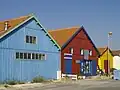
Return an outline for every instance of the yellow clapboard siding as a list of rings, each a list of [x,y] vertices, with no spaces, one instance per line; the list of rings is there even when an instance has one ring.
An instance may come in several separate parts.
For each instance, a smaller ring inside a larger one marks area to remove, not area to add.
[[[101,70],[102,69],[104,72],[104,60],[109,60],[110,69],[111,68],[113,68],[113,57],[111,53],[107,51],[109,50],[107,49],[105,53],[101,56],[100,57],[98,60],[99,60],[98,64]],[[108,58],[107,56],[108,53]]]

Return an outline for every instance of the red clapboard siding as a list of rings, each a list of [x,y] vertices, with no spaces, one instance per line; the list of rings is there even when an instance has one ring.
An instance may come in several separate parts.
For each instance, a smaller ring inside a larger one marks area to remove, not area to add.
[[[61,56],[62,54],[61,60],[61,69],[63,74],[64,72],[64,55],[63,54],[65,53],[69,53],[69,49],[71,46],[74,50],[74,52],[72,62],[72,74],[79,74],[80,72],[80,64],[78,64],[77,65],[76,60],[83,60],[83,56],[80,55],[80,50],[81,48],[89,50],[90,48],[92,51],[93,55],[89,57],[89,59],[94,60],[98,61],[96,60],[98,60],[98,56],[97,52],[93,46],[93,45],[84,32],[84,30],[81,30],[67,45],[62,51]]]

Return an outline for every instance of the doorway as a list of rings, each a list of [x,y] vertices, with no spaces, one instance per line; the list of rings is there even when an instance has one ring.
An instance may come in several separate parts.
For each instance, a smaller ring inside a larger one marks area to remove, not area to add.
[[[108,73],[108,60],[104,60],[104,67],[105,73]]]

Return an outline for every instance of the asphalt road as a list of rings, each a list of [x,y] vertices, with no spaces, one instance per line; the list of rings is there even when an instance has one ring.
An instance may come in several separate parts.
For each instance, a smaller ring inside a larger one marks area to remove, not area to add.
[[[120,81],[108,80],[110,81],[104,80],[100,81],[90,80],[82,80],[73,82],[69,81],[71,82],[58,83],[44,86],[40,87],[42,86],[38,87],[32,88],[20,89],[16,89],[19,90],[120,90]]]

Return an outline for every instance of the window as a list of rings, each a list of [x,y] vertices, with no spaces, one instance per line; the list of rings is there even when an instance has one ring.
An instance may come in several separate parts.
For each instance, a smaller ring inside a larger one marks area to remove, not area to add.
[[[36,59],[40,59],[39,58],[38,56],[39,56],[36,52]]]
[[[89,50],[89,55],[92,56],[92,50]]]
[[[32,39],[34,45],[35,43],[36,45],[36,37],[33,37],[33,41]]]
[[[32,36],[30,36],[30,43],[32,43]]]
[[[19,52],[16,52],[16,59],[19,59]]]
[[[27,53],[24,53],[24,59],[27,59]]]
[[[26,43],[29,43],[30,41],[28,34],[26,37]]]
[[[45,54],[41,54],[41,60],[46,60],[46,55]]]
[[[36,54],[32,53],[32,59],[35,59],[35,55]]]
[[[70,53],[73,54],[73,48],[70,48]]]
[[[28,53],[28,59],[31,59],[31,53]]]
[[[89,59],[89,50],[84,50],[84,59],[87,60]]]
[[[34,36],[30,36],[26,35],[26,43],[36,44],[36,37]]]
[[[20,53],[20,59],[23,59],[23,53]]]
[[[40,61],[42,57],[40,53],[39,55],[39,59]]]
[[[36,53],[28,53],[24,52],[26,53],[20,52],[16,52],[16,59],[21,59],[34,60],[46,60],[46,54]]]
[[[80,49],[80,55],[84,55],[84,49]]]

